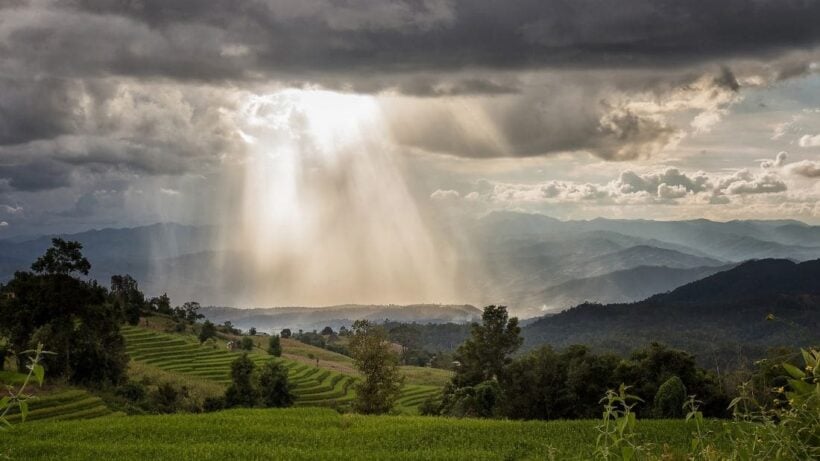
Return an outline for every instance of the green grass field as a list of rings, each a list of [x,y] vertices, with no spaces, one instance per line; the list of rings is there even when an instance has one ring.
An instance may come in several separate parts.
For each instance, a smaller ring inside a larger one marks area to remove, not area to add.
[[[461,460],[548,459],[551,449],[556,459],[587,459],[595,445],[595,421],[520,422],[496,420],[456,419],[426,417],[341,415],[331,410],[312,408],[262,410],[234,410],[208,414],[152,416],[110,417],[74,422],[51,422],[17,426],[3,435],[2,452],[17,460],[78,460],[101,459],[132,460],[216,460],[241,459],[334,460],[342,459],[381,460],[390,459]],[[669,459],[682,459],[692,431],[683,421],[652,420],[638,422],[638,430],[645,441],[653,444],[658,453],[666,450],[680,455]]]
[[[112,415],[112,412],[101,399],[83,390],[75,389],[70,389],[51,392],[29,400],[29,411],[26,419],[26,423],[37,421],[52,420],[52,421],[86,419]],[[20,423],[21,417],[19,412],[16,408],[7,418],[11,424]]]
[[[126,340],[127,350],[133,361],[172,373],[185,375],[198,380],[209,380],[224,386],[230,383],[230,364],[240,353],[227,350],[220,346],[203,346],[191,335],[170,334],[137,327],[124,327],[122,333]],[[295,406],[346,406],[355,398],[354,384],[357,378],[351,374],[336,371],[349,363],[350,359],[331,352],[305,345],[290,347],[286,343],[285,352],[297,357],[306,357],[313,352],[326,367],[312,365],[312,360],[297,360],[286,358],[275,359],[257,348],[248,355],[258,366],[272,360],[278,360],[287,368],[296,399]],[[419,405],[432,396],[436,396],[440,392],[442,384],[449,376],[446,371],[407,367],[409,376],[395,408],[398,412],[406,414],[417,413]]]

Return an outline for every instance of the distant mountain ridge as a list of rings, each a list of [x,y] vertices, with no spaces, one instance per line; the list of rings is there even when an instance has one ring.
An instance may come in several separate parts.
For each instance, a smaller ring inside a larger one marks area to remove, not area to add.
[[[452,251],[459,269],[453,282],[458,301],[477,305],[504,304],[520,317],[535,317],[547,312],[556,312],[585,300],[607,303],[637,301],[651,294],[664,292],[707,275],[712,268],[735,264],[751,259],[780,258],[801,261],[820,258],[820,227],[789,220],[715,222],[706,220],[666,221],[597,219],[586,221],[563,221],[543,215],[512,212],[493,212],[481,218],[468,220],[452,229],[460,233]],[[62,236],[84,244],[84,252],[92,263],[92,277],[107,285],[111,275],[127,273],[135,277],[144,291],[152,296],[167,292],[175,303],[195,300],[207,305],[241,305],[243,299],[249,299],[248,271],[232,253],[240,249],[222,246],[218,237],[225,229],[165,223],[133,228],[95,230]],[[50,245],[50,236],[0,240],[0,283],[10,278],[15,270],[26,269]]]
[[[355,320],[368,320],[380,323],[387,320],[408,323],[469,323],[480,319],[482,311],[472,305],[448,305],[428,304],[406,305],[361,305],[349,304],[344,305],[317,307],[283,307],[240,309],[228,307],[203,307],[200,312],[207,318],[216,323],[228,321],[245,330],[254,327],[261,331],[278,333],[282,328],[288,328],[295,332],[301,329],[306,331],[317,330],[329,326],[336,330],[343,326],[349,328]]]
[[[530,323],[522,329],[528,348],[547,343],[559,348],[574,344],[587,344],[594,348],[624,353],[653,341],[659,341],[694,353],[711,366],[725,366],[743,356],[761,356],[769,346],[803,346],[820,343],[820,259],[798,263],[786,260],[768,259],[746,262],[726,271],[719,272],[666,293],[655,295],[639,302],[624,304],[584,304]]]

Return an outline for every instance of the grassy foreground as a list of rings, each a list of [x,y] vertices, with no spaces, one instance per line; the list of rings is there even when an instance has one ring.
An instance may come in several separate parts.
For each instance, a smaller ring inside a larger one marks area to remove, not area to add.
[[[315,460],[361,459],[370,460],[398,459],[457,460],[550,459],[550,453],[556,459],[588,459],[595,444],[595,421],[516,422],[512,421],[433,418],[429,417],[341,415],[331,410],[315,408],[294,408],[278,410],[234,410],[217,413],[155,416],[109,417],[73,422],[41,422],[16,426],[3,434],[0,452],[18,460],[77,460],[100,459],[133,460],[189,460],[262,459]],[[649,420],[638,422],[638,429],[644,439],[656,445],[658,453],[666,443],[673,452],[684,453],[689,442],[691,428],[682,421]]]

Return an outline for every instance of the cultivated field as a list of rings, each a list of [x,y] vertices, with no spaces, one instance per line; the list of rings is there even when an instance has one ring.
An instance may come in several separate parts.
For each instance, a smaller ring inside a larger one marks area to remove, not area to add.
[[[122,331],[132,360],[169,372],[181,374],[226,385],[230,383],[230,364],[240,353],[228,351],[219,344],[211,345],[202,345],[192,336],[164,333],[137,327],[124,327]],[[285,343],[285,357],[277,359],[256,348],[248,355],[258,366],[272,360],[279,360],[288,370],[290,382],[294,387],[297,406],[319,406],[342,407],[348,405],[355,397],[354,384],[357,378],[351,374],[335,371],[344,368],[349,358],[304,344],[293,351]],[[417,413],[418,406],[431,396],[436,396],[441,390],[442,377],[447,373],[440,370],[426,371],[417,367],[407,367],[408,380],[396,405],[396,410],[401,413],[410,414]],[[313,365],[315,359],[308,359],[308,353],[319,359],[320,367]],[[289,355],[303,357],[307,360],[289,359]],[[432,384],[418,384],[426,382]]]
[[[393,459],[458,460],[551,459],[588,459],[595,445],[595,421],[520,422],[496,420],[454,419],[431,417],[341,415],[332,410],[313,408],[233,410],[210,414],[153,416],[111,417],[67,423],[61,422],[20,425],[5,434],[0,452],[5,451],[13,459],[66,461],[95,459],[192,461],[238,459],[336,460],[340,459],[377,460]],[[644,441],[652,443],[657,454],[667,452],[671,459],[682,459],[690,440],[692,427],[681,420],[650,420],[637,422]]]

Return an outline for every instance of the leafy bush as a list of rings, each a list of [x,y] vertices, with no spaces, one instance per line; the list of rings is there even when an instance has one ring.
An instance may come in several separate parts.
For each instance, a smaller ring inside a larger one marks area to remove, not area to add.
[[[678,418],[683,417],[683,408],[687,398],[686,389],[681,379],[676,376],[672,376],[659,387],[654,399],[653,407],[656,418]]]
[[[116,388],[115,394],[128,400],[134,402],[142,401],[146,397],[147,393],[146,387],[140,383],[131,381]]]
[[[212,412],[221,410],[226,407],[226,402],[224,397],[207,397],[203,403],[203,412]]]
[[[250,351],[252,350],[254,346],[254,342],[252,338],[246,336],[241,338],[240,344],[240,348],[245,351]]]
[[[269,354],[275,357],[281,357],[282,351],[281,342],[279,336],[274,335],[269,338],[268,351]]]
[[[227,408],[236,407],[254,407],[257,403],[259,399],[258,391],[253,384],[253,373],[256,366],[252,360],[244,353],[231,364],[231,375],[232,381],[225,393],[225,403]]]
[[[287,371],[281,364],[274,362],[268,362],[263,368],[258,380],[259,390],[262,404],[266,407],[286,407],[293,404],[295,397],[291,391],[290,385],[288,379]]]

